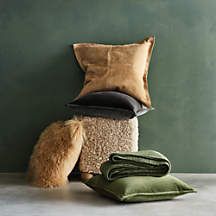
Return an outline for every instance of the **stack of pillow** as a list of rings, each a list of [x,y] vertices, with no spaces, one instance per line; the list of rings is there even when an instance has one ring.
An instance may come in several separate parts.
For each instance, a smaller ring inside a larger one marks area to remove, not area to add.
[[[108,161],[104,162],[101,166],[101,174],[97,175],[84,183],[99,193],[106,196],[122,202],[141,202],[145,201],[168,200],[180,195],[196,192],[193,188],[184,182],[169,174],[171,167],[170,161],[162,154],[156,151],[150,150],[145,150],[136,152],[113,153],[111,154]]]
[[[149,37],[139,42],[125,45],[109,45],[90,43],[81,43],[72,45],[78,64],[85,73],[84,85],[78,97],[67,105],[75,116],[80,116],[86,131],[94,131],[94,137],[87,134],[87,141],[83,145],[80,160],[80,168],[81,172],[92,174],[90,179],[84,181],[86,184],[100,193],[123,202],[133,202],[148,201],[170,199],[176,196],[196,191],[185,183],[169,174],[170,170],[170,162],[165,156],[155,151],[125,152],[121,152],[121,150],[128,149],[132,150],[137,143],[138,137],[137,129],[136,125],[137,117],[142,115],[153,109],[151,104],[151,100],[149,95],[147,77],[152,51],[155,41],[155,37]],[[119,147],[119,134],[125,141],[126,148]],[[126,134],[126,139],[120,134]],[[106,132],[108,127],[109,127],[109,133]],[[86,125],[92,125],[88,128]],[[104,138],[101,143],[101,137]],[[109,140],[112,140],[111,144]],[[133,121],[128,120],[133,119]]]
[[[136,43],[124,45],[109,45],[86,43],[74,44],[73,49],[77,60],[81,68],[85,73],[84,86],[77,98],[73,101],[67,104],[75,115],[101,117],[116,119],[127,119],[142,115],[152,109],[148,88],[147,78],[150,59],[155,40],[153,36]]]
[[[83,144],[79,162],[79,167],[81,175],[85,173],[90,174],[96,174],[100,173],[100,166],[102,162],[106,161],[111,153],[118,151],[138,151],[138,124],[137,117],[142,115],[153,109],[151,105],[151,100],[149,95],[147,79],[149,65],[153,47],[155,42],[155,37],[149,37],[139,42],[125,45],[109,45],[90,43],[79,43],[72,46],[76,59],[80,67],[85,73],[84,85],[79,95],[71,102],[66,105],[70,110],[72,114],[79,118],[86,132],[86,140]]]

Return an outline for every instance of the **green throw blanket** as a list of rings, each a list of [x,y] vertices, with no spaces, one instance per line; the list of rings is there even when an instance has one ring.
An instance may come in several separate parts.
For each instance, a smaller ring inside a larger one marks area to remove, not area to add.
[[[128,153],[130,152],[113,153],[110,155],[109,160],[105,162],[102,164],[100,169],[104,178],[109,181],[112,181],[119,178],[133,176],[153,176],[160,177],[165,175],[169,173],[171,168],[171,165],[169,161],[165,156],[160,153],[156,151],[150,150],[142,150],[144,151],[133,152]]]

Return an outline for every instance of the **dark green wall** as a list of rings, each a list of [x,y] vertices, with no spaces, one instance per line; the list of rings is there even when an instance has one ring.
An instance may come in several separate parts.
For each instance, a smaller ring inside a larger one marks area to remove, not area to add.
[[[70,118],[70,113],[64,108],[64,104],[76,96],[81,88],[83,74],[75,64],[69,45],[75,42],[99,42],[116,44],[134,42],[152,34],[156,35],[156,44],[152,58],[149,76],[149,85],[155,111],[139,118],[140,126],[140,148],[154,149],[166,154],[172,162],[174,172],[216,172],[216,60],[216,0],[183,0],[179,1],[169,0],[81,0],[39,0],[35,1],[23,0],[1,0],[0,5],[0,141],[0,171],[25,171],[30,154],[38,136],[45,126],[52,122],[57,120]]]

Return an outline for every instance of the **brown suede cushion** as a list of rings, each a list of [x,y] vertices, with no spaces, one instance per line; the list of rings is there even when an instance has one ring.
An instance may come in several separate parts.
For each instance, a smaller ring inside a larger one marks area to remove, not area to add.
[[[151,107],[151,102],[148,90],[148,86],[147,79],[149,64],[154,43],[155,39],[154,37],[150,37],[140,42],[126,45],[109,45],[89,43],[82,43],[74,44],[73,47],[75,55],[81,67],[85,72],[85,77],[84,86],[80,93],[78,97],[86,95],[87,93],[99,91],[114,90],[122,92],[127,94],[135,98],[140,101],[148,107]]]

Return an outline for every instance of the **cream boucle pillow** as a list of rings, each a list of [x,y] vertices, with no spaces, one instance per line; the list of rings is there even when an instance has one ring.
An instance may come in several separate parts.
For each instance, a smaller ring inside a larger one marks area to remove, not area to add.
[[[150,37],[138,43],[129,44],[125,45],[109,45],[89,43],[78,43],[73,45],[74,52],[77,59],[81,67],[85,73],[85,77],[84,86],[80,93],[78,97],[84,96],[88,93],[97,91],[114,90],[122,92],[127,94],[137,99],[147,106],[147,107],[151,107],[151,100],[149,95],[147,79],[149,65],[152,51],[155,40],[155,37]]]
[[[88,173],[93,173],[95,174],[100,173],[100,167],[102,163],[108,160],[110,154],[114,152],[123,152],[125,151],[130,152],[138,150],[138,122],[136,117],[132,119],[126,120],[115,120],[106,118],[94,117],[82,117],[82,121],[83,127],[85,131],[86,138],[83,144],[81,153],[80,158],[79,167],[81,172]]]

